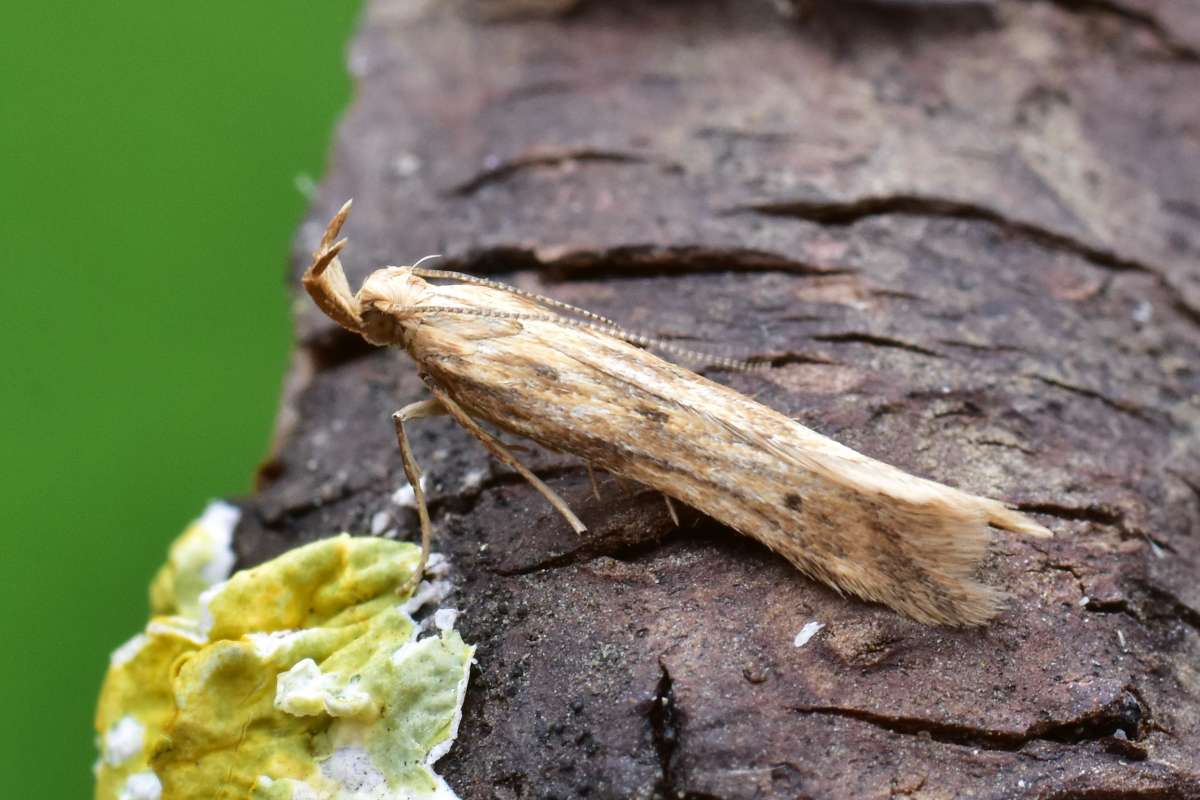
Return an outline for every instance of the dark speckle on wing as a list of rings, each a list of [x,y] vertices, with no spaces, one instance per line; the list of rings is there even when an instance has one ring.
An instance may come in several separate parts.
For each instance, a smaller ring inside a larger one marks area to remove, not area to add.
[[[634,409],[638,414],[645,417],[650,420],[659,424],[664,424],[668,422],[670,418],[669,414],[657,409],[646,406],[639,406]]]

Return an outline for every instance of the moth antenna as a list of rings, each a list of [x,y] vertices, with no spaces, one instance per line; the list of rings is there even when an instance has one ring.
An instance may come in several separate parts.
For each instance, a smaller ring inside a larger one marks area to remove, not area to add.
[[[770,365],[766,360],[744,360],[686,349],[659,339],[628,330],[613,319],[565,302],[499,282],[456,271],[417,268],[424,258],[411,268],[418,277],[453,280],[502,291],[580,316],[601,326],[588,329],[608,334],[629,342],[671,353],[694,363],[712,363],[723,368],[740,371],[751,371]],[[572,324],[579,321],[553,314],[553,319],[546,320]]]
[[[414,272],[422,277],[425,277],[419,272],[417,272],[419,265],[428,260],[442,258],[442,254],[431,254],[421,258],[410,267]]]
[[[538,314],[519,312],[508,312],[449,306],[393,306],[388,309],[397,312],[461,314],[480,317],[522,321],[539,321],[563,325],[606,335],[643,347],[659,349],[695,363],[701,363],[736,371],[750,371],[769,366],[769,362],[744,360],[710,354],[684,348],[662,340],[627,330],[615,324],[573,319],[555,314]]]
[[[413,272],[422,278],[448,279],[503,291],[551,307],[563,310],[614,328],[622,327],[616,321],[591,311],[552,298],[528,291],[500,282],[482,278],[465,273],[444,270],[420,269],[413,265]],[[426,259],[422,258],[417,264]]]

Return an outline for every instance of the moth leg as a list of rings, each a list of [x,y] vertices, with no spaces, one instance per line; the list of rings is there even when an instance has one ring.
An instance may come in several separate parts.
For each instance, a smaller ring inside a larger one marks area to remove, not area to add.
[[[669,515],[677,529],[680,525],[680,521],[675,507],[670,496],[663,494],[663,495]]]
[[[578,534],[585,533],[586,527],[570,509],[562,498],[517,460],[496,437],[485,430],[468,415],[459,405],[437,386],[430,383],[429,388],[446,412],[480,441],[495,458],[516,471],[541,493],[564,518]]]
[[[447,410],[438,399],[428,399],[408,404],[392,416],[402,459],[403,470],[414,492],[414,498],[420,524],[421,540],[421,550],[419,564],[412,577],[399,590],[399,594],[408,594],[413,591],[422,579],[430,551],[431,541],[431,523],[421,482],[422,474],[413,454],[404,426],[406,421],[447,414]]]
[[[601,500],[601,497],[594,471],[590,463],[584,462],[594,496],[596,500]]]
[[[507,442],[501,441],[502,445],[511,451],[527,454],[534,452],[532,448],[518,442]]]

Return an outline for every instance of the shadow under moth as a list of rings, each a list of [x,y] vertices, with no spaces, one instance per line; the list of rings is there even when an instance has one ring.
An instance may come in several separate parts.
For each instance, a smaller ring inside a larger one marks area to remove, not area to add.
[[[1004,594],[972,577],[989,544],[988,525],[1033,536],[1050,536],[1050,531],[1002,503],[924,479],[858,453],[737,392],[649,353],[646,344],[682,355],[686,352],[623,330],[607,318],[507,286],[458,273],[408,266],[379,268],[352,294],[338,257],[347,240],[335,241],[348,212],[348,202],[331,221],[302,283],[317,305],[336,322],[374,344],[403,347],[416,363],[432,397],[406,406],[393,416],[406,475],[414,491],[422,535],[422,560],[429,551],[431,525],[421,485],[421,475],[405,433],[405,421],[448,413],[501,461],[524,476],[579,533],[585,528],[563,500],[516,459],[479,421],[585,460],[587,465],[652,487],[767,545],[804,573],[836,589],[884,604],[925,624],[979,625],[999,612]],[[712,359],[725,366],[737,365],[730,359]]]

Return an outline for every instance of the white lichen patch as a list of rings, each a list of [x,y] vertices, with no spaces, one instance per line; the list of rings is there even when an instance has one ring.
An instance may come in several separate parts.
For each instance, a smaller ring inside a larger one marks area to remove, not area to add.
[[[227,579],[237,558],[233,549],[233,535],[241,514],[240,509],[222,501],[213,501],[171,546],[166,564],[160,569],[151,586],[151,611],[157,615],[181,614],[190,617],[196,615],[196,605],[204,591]]]
[[[197,645],[204,645],[207,641],[207,635],[203,620],[179,616],[153,618],[144,631],[147,637],[173,637],[185,640]]]
[[[430,749],[426,757],[426,764],[432,765],[448,752],[456,738],[461,721],[463,703],[469,678],[470,664],[468,663],[463,667],[454,690],[453,714],[447,734]],[[449,788],[442,784],[447,792]]]
[[[260,776],[253,789],[251,796],[254,800],[322,800],[322,795],[307,782],[288,779],[273,780],[267,776]]]
[[[386,510],[381,510],[372,515],[370,528],[372,535],[379,536],[388,530],[391,520],[390,512]]]
[[[394,492],[391,498],[392,503],[401,507],[412,508],[416,509],[416,503],[415,492],[411,484],[406,483],[405,485]],[[423,493],[427,488],[427,475],[422,474],[419,481]]]
[[[816,621],[810,621],[805,625],[795,637],[793,641],[794,647],[798,648],[802,647],[810,641],[824,626],[824,624]]]
[[[139,755],[143,751],[145,727],[129,714],[120,719],[109,728],[104,737],[103,756],[104,762],[111,766],[120,766]]]
[[[429,555],[425,569],[425,574],[438,578],[444,578],[448,575],[450,568],[450,562],[443,553],[433,552]]]
[[[211,585],[227,579],[237,559],[233,549],[233,534],[242,514],[239,508],[222,501],[213,501],[206,508],[198,522],[207,546],[202,548],[203,552],[198,560],[202,561],[201,574],[207,584]]]
[[[487,469],[477,468],[468,471],[463,477],[461,485],[461,490],[465,492],[472,492],[480,488],[484,479],[488,473]]]
[[[424,581],[422,595],[406,603],[394,593],[408,583],[419,560],[419,550],[411,544],[342,535],[299,548],[253,569],[209,583],[221,571],[195,568],[213,560],[180,557],[163,569],[170,577],[155,581],[157,611],[144,632],[114,652],[97,711],[96,726],[101,752],[97,770],[97,800],[143,800],[167,797],[182,800],[229,796],[268,800],[450,800],[455,795],[430,766],[454,741],[474,648],[463,643],[453,626],[454,610],[442,608],[432,615],[439,632],[423,639],[407,608],[440,603],[451,589],[447,580]],[[195,527],[232,529],[237,518],[219,508],[188,529],[188,548],[172,547],[173,559],[201,540],[221,542]],[[444,576],[448,567],[443,558],[434,566]]]
[[[439,608],[435,613],[433,617],[434,626],[439,630],[444,631],[453,629],[459,613],[457,609],[451,608]]]
[[[424,606],[428,604],[440,604],[449,594],[453,588],[449,581],[439,579],[432,581],[421,581],[413,595],[403,604],[402,609],[409,615],[414,614]]]
[[[114,650],[110,657],[110,667],[120,667],[127,663],[140,652],[149,640],[146,634],[142,633],[138,633]]]
[[[340,675],[323,673],[312,658],[306,658],[296,664],[289,670],[278,675],[274,704],[276,709],[297,716],[309,716],[323,714],[331,716],[350,716],[362,713],[368,709],[372,701],[371,695],[357,687],[353,678],[347,684]]]
[[[214,618],[211,606],[212,601],[226,588],[226,581],[208,587],[199,595],[195,612],[196,626],[199,633],[206,641],[214,623]]]
[[[350,792],[377,794],[382,790],[386,790],[387,781],[385,775],[376,767],[367,749],[357,747],[342,747],[335,750],[332,755],[321,764],[322,775],[342,788]]]
[[[162,784],[157,775],[152,770],[131,774],[117,793],[117,800],[160,800],[162,793]]]
[[[264,632],[254,632],[247,634],[247,638],[253,646],[255,655],[264,660],[270,660],[283,649],[295,643],[304,634],[294,630]]]

